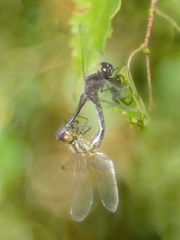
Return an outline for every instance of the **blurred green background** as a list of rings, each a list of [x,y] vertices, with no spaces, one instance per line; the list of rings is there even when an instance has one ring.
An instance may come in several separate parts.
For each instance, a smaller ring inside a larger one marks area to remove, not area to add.
[[[0,240],[58,240],[85,239],[108,240],[112,239],[131,240],[180,240],[180,113],[178,105],[180,101],[180,34],[167,22],[159,16],[155,16],[152,34],[150,42],[153,83],[153,92],[157,110],[151,115],[151,120],[144,133],[130,127],[123,118],[120,112],[116,112],[112,109],[105,109],[106,131],[105,138],[101,147],[101,151],[109,155],[114,161],[119,189],[120,204],[118,210],[115,214],[108,213],[102,206],[97,196],[90,214],[84,222],[78,223],[72,221],[68,212],[72,181],[72,173],[62,170],[61,166],[73,156],[63,143],[55,141],[54,135],[57,129],[75,108],[82,89],[82,79],[72,56],[74,51],[73,38],[73,25],[86,15],[95,1],[35,0],[9,0],[0,2]],[[131,52],[143,42],[147,20],[148,10],[150,1],[122,1],[120,12],[118,10],[118,2],[114,1],[114,16],[111,23],[113,31],[112,36],[102,42],[104,60],[110,61],[117,66],[125,65]],[[147,85],[143,53],[139,54],[133,61],[132,72],[137,87],[143,99],[147,104]],[[165,1],[159,1],[159,7],[180,23],[180,0]],[[94,110],[89,103],[85,110],[93,129],[96,127]],[[97,9],[109,11],[105,3],[110,1],[98,1]],[[100,30],[103,29],[103,21],[99,18]]]

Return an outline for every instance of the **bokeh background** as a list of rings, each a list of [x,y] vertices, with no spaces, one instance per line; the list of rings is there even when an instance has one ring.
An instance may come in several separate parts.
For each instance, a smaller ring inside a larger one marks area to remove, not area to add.
[[[62,170],[62,165],[68,161],[73,161],[73,156],[64,144],[56,141],[54,135],[57,129],[75,108],[82,89],[82,79],[74,67],[72,42],[73,34],[73,14],[83,14],[89,8],[91,1],[84,1],[86,7],[78,10],[78,5],[82,1],[48,0],[8,0],[0,2],[0,240],[67,240],[76,239],[89,240],[93,239],[100,240],[120,239],[125,240],[180,240],[180,113],[179,109],[180,95],[180,35],[170,23],[158,16],[155,16],[152,34],[150,41],[153,87],[153,91],[156,107],[154,112],[150,115],[151,119],[147,127],[143,132],[129,126],[120,113],[111,108],[105,109],[106,129],[106,134],[100,150],[110,156],[114,162],[119,190],[120,204],[116,214],[107,213],[96,196],[91,213],[83,223],[73,222],[68,213],[72,182],[72,175],[71,171]],[[113,31],[112,36],[105,40],[103,56],[117,66],[125,65],[131,52],[143,42],[148,15],[149,1],[134,1],[123,1],[120,9],[111,21]],[[133,61],[132,72],[137,87],[144,101],[148,103],[146,74],[143,54],[139,54]],[[159,1],[158,6],[172,17],[180,24],[180,0],[171,1]],[[93,133],[96,129],[96,119],[91,104],[87,104],[84,114],[88,117]],[[101,0],[103,8],[105,3]]]

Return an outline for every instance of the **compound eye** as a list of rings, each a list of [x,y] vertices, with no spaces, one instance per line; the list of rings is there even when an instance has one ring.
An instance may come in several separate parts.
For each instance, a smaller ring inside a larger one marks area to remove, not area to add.
[[[69,133],[71,132],[66,131],[62,137],[61,140],[65,142],[66,143],[71,143],[73,140],[73,136]]]

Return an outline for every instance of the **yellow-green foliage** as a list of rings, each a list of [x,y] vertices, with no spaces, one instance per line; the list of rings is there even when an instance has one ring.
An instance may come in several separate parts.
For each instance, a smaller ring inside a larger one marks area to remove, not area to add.
[[[76,223],[71,220],[68,212],[71,193],[72,179],[72,172],[62,170],[62,165],[73,160],[71,152],[63,144],[55,140],[54,135],[57,129],[75,108],[78,102],[81,92],[78,87],[83,87],[83,79],[78,79],[81,68],[81,59],[79,31],[79,22],[89,38],[82,43],[89,46],[91,52],[90,71],[93,63],[99,62],[96,52],[104,51],[108,60],[118,67],[125,66],[130,53],[142,43],[144,37],[150,1],[113,1],[101,1],[31,0],[0,1],[0,240],[81,240],[109,240],[113,239],[130,240],[180,240],[180,232],[180,113],[179,109],[180,95],[180,52],[179,35],[170,23],[156,15],[149,47],[151,60],[153,93],[156,105],[154,113],[150,115],[148,124],[144,131],[139,131],[135,128],[130,128],[121,114],[110,109],[104,109],[106,129],[105,137],[100,150],[108,155],[114,162],[119,189],[120,204],[117,212],[113,214],[108,213],[102,206],[99,200],[94,203],[92,211],[86,220],[81,223]],[[144,55],[140,54],[133,59],[131,72],[136,88],[145,103],[147,101],[147,86],[144,62]],[[180,4],[179,0],[171,1],[158,1],[159,7],[168,13],[180,24]],[[93,118],[94,110],[87,105],[86,114],[92,127],[92,135],[95,131],[96,117]],[[138,99],[136,105],[140,111],[144,112],[144,108]],[[132,87],[132,78],[123,74]]]

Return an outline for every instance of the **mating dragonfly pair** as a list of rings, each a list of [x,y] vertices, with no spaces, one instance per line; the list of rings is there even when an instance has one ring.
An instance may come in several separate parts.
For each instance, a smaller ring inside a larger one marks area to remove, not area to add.
[[[114,70],[111,64],[103,62],[101,65],[101,71],[90,75],[85,78],[85,90],[80,99],[77,109],[68,122],[59,129],[56,134],[57,139],[62,141],[69,145],[74,153],[74,164],[75,162],[74,172],[73,187],[70,211],[72,218],[76,221],[83,221],[90,211],[93,201],[93,191],[92,184],[94,178],[95,180],[96,186],[101,200],[105,208],[111,212],[115,212],[118,206],[119,199],[118,196],[118,191],[113,162],[104,154],[96,151],[96,149],[100,144],[104,136],[104,118],[102,109],[98,95],[98,91],[103,87],[105,79],[111,80],[110,77]],[[86,141],[83,137],[88,131],[90,129],[87,125],[87,121],[83,124],[79,126],[79,120],[76,120],[77,117],[80,118],[79,113],[82,107],[83,107],[87,100],[91,100],[95,106],[99,122],[99,131],[90,141]]]
[[[113,97],[117,99],[118,89],[115,84],[120,80],[116,76],[112,76],[115,71],[111,63],[101,62],[101,70],[96,73],[89,75],[85,78],[85,88],[84,92],[81,96],[77,109],[68,121],[57,131],[56,135],[57,139],[64,142],[70,146],[75,155],[74,160],[75,166],[74,171],[73,188],[70,212],[74,221],[81,221],[85,219],[91,208],[93,200],[92,178],[94,178],[100,198],[105,208],[111,212],[115,212],[118,206],[119,199],[118,196],[118,191],[113,162],[105,154],[101,153],[96,150],[103,139],[105,129],[103,112],[98,95],[98,92],[103,90],[104,85],[106,84],[106,89],[111,91]],[[98,118],[99,126],[99,130],[91,140],[88,143],[83,137],[88,131],[87,123],[80,126],[79,122],[76,118],[87,100],[90,100],[95,106]],[[107,81],[112,86],[107,88]]]
[[[96,73],[95,73],[85,76],[84,81],[85,82],[84,91],[80,98],[79,103],[74,113],[71,118],[67,121],[67,123],[58,130],[56,134],[56,140],[60,140],[65,131],[66,131],[76,118],[87,101],[90,100],[94,105],[96,110],[99,127],[98,131],[93,137],[90,141],[91,148],[94,149],[100,146],[101,143],[104,137],[105,127],[104,121],[104,117],[100,100],[98,94],[101,91],[103,91],[105,86],[107,82],[112,83],[113,81],[117,81],[116,77],[112,77],[113,71],[114,73],[116,69],[113,68],[112,64],[104,62],[102,62],[101,65],[101,70]],[[113,85],[110,90],[113,91],[113,88],[116,89]]]
[[[83,29],[80,23],[79,27],[82,64],[82,68],[84,84],[84,90],[81,96],[77,107],[70,119],[66,123],[66,124],[59,128],[56,134],[56,139],[60,140],[65,131],[68,129],[79,114],[82,108],[88,100],[92,102],[95,107],[98,123],[98,130],[92,138],[91,137],[90,144],[92,149],[95,149],[99,147],[104,137],[105,129],[104,116],[101,103],[104,102],[113,106],[117,106],[122,110],[126,110],[125,115],[128,111],[128,115],[127,119],[131,124],[135,124],[141,127],[144,125],[144,121],[147,117],[145,107],[142,101],[137,92],[130,73],[129,69],[125,66],[120,69],[118,68],[114,68],[112,64],[107,62],[100,62],[100,69],[96,72],[91,74],[87,74],[88,62],[85,56],[89,59],[89,51],[87,41],[88,37],[85,42],[84,36],[86,31],[82,32]],[[111,99],[110,101],[106,99],[104,100],[99,98],[99,93],[106,92],[111,92]]]
[[[82,57],[82,65],[84,81],[84,90],[81,96],[77,107],[73,114],[70,118],[64,125],[60,127],[56,133],[56,139],[64,142],[70,145],[75,155],[74,184],[70,213],[75,221],[82,221],[89,214],[93,200],[93,191],[91,185],[91,178],[94,177],[100,198],[105,208],[111,212],[115,212],[118,206],[118,191],[113,163],[106,155],[97,151],[97,149],[100,145],[104,137],[105,129],[105,122],[101,103],[104,102],[118,107],[122,110],[128,111],[128,117],[132,123],[143,125],[143,121],[147,116],[140,110],[143,108],[143,104],[137,93],[132,81],[129,81],[129,73],[126,67],[120,70],[113,67],[113,65],[107,62],[102,62],[98,71],[92,74],[86,75],[84,69],[83,49],[81,47]],[[73,126],[77,124],[76,118],[78,117],[81,110],[87,101],[91,101],[95,108],[98,122],[98,130],[91,139],[87,142],[83,137],[87,131],[86,127]],[[111,102],[99,98],[101,92],[109,92],[111,97]]]

